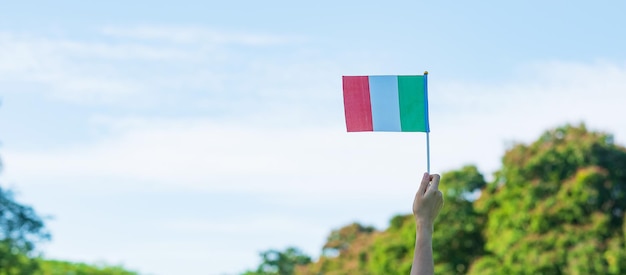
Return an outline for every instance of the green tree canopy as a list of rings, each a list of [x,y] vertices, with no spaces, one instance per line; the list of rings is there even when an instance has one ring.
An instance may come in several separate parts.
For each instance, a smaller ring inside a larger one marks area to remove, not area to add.
[[[129,271],[120,266],[98,265],[92,265],[81,263],[76,263],[64,261],[50,260],[40,260],[40,269],[34,274],[37,275],[137,275],[137,272]]]
[[[40,241],[47,240],[51,237],[45,228],[43,220],[39,217],[32,207],[21,204],[15,201],[12,191],[0,187],[0,275],[25,274],[33,274],[38,268],[38,263],[35,258],[35,244]]]
[[[445,204],[436,222],[433,237],[435,272],[439,274],[626,274],[626,149],[614,143],[613,136],[607,133],[590,131],[583,125],[567,125],[547,131],[531,144],[515,144],[502,156],[502,166],[487,183],[476,167],[470,165],[443,174],[440,188],[444,195]],[[323,253],[317,261],[296,269],[296,274],[336,275],[351,274],[409,274],[415,239],[415,224],[412,215],[398,215],[391,219],[389,227],[385,231],[363,230],[363,226],[351,224],[332,232],[324,249],[339,253]]]
[[[538,140],[528,145],[520,143],[507,151],[502,160],[502,167],[496,174],[495,179],[476,202],[477,207],[487,218],[485,229],[485,249],[489,253],[475,262],[470,273],[475,274],[624,274],[626,270],[626,259],[624,255],[624,211],[626,207],[626,149],[613,143],[613,137],[605,133],[588,131],[585,125],[575,126],[568,125],[544,133]]]
[[[46,260],[36,253],[36,244],[50,239],[50,235],[46,228],[43,220],[35,211],[32,207],[21,204],[14,199],[13,193],[9,190],[0,187],[0,275],[136,275],[137,273],[126,270],[118,266],[92,265],[80,263],[74,263],[62,261]]]
[[[254,271],[248,271],[243,274],[246,275],[292,275],[297,267],[311,263],[311,258],[303,253],[297,248],[289,247],[283,251],[273,249],[266,251],[260,253],[262,261],[258,268]]]
[[[314,263],[297,270],[296,274],[318,274],[337,275],[360,274],[408,274],[411,268],[415,238],[415,223],[412,215],[397,215],[392,218],[388,228],[382,232],[375,231],[372,227],[366,227],[356,223],[350,224],[331,232],[324,247],[324,251],[332,248],[340,253],[325,253]],[[433,243],[437,248],[434,252],[434,257],[437,273],[446,274],[465,273],[474,258],[481,256],[484,241],[481,234],[482,225],[484,219],[474,210],[470,196],[486,185],[484,178],[478,171],[475,166],[466,166],[459,170],[449,172],[442,175],[447,186],[439,185],[445,197],[445,204],[436,224]]]

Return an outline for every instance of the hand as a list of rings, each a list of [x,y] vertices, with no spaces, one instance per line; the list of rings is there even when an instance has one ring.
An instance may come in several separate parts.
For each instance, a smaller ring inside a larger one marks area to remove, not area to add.
[[[417,223],[418,227],[424,227],[432,229],[434,221],[443,205],[443,198],[442,193],[438,189],[440,178],[438,174],[429,175],[428,173],[425,173],[414,199],[413,206],[413,213]],[[432,184],[428,184],[432,181]]]

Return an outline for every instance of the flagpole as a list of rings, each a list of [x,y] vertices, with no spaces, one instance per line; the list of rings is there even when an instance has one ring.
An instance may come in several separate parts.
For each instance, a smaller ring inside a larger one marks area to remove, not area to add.
[[[429,175],[431,170],[430,167],[430,141],[429,134],[430,130],[429,123],[428,99],[428,88],[427,81],[428,71],[424,71],[424,94],[425,106],[426,128],[426,138],[427,160],[427,172]]]
[[[427,152],[427,173],[430,174],[430,147],[429,136],[429,132],[426,133]]]

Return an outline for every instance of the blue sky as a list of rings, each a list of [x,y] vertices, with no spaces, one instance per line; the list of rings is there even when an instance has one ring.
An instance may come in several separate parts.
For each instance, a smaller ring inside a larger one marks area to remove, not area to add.
[[[3,3],[0,8],[0,155],[3,161],[2,186],[16,189],[20,201],[30,204],[42,214],[55,217],[47,222],[54,239],[40,248],[46,256],[60,259],[121,264],[148,274],[235,274],[258,264],[258,251],[295,245],[316,257],[329,231],[356,220],[383,229],[393,214],[408,213],[416,183],[425,168],[424,134],[345,134],[341,93],[341,75],[418,74],[429,71],[432,171],[441,172],[474,162],[488,177],[496,168],[508,143],[531,141],[547,128],[584,121],[591,129],[611,132],[624,145],[626,133],[623,105],[626,100],[626,39],[623,34],[625,2],[615,1],[483,1],[479,2],[369,1],[175,1],[44,1]]]

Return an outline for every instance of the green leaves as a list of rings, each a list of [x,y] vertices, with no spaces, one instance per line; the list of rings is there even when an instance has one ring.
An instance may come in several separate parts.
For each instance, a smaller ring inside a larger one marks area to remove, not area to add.
[[[33,274],[38,268],[38,264],[33,254],[36,242],[49,239],[49,235],[45,228],[42,220],[31,207],[20,204],[15,201],[11,192],[0,188],[0,275],[8,274]]]
[[[43,221],[35,212],[31,207],[20,204],[14,200],[12,192],[0,188],[0,240],[3,240],[21,252],[27,253],[33,250],[35,242],[49,239],[49,233],[45,230]]]
[[[127,271],[120,267],[96,266],[79,263],[74,263],[59,261],[45,260],[36,255],[35,245],[39,243],[50,239],[50,234],[45,228],[43,219],[39,217],[32,207],[21,204],[15,201],[11,191],[0,188],[0,275],[135,275],[138,273]]]
[[[398,215],[391,218],[389,228],[382,232],[375,232],[372,227],[367,227],[354,223],[333,231],[330,235],[324,248],[338,249],[339,253],[329,256],[323,256],[316,262],[311,264],[305,269],[301,269],[295,274],[406,274],[410,273],[412,261],[416,230],[413,215]],[[436,222],[433,237],[435,272],[439,274],[464,274],[469,268],[472,261],[483,253],[484,240],[481,234],[484,221],[483,216],[474,209],[472,201],[472,194],[485,186],[486,182],[475,166],[466,166],[461,169],[449,172],[441,176],[446,182],[439,185],[444,194],[445,204]]]
[[[436,274],[626,274],[626,149],[614,143],[612,134],[589,131],[583,123],[577,126],[568,125],[547,131],[533,143],[513,145],[503,156],[501,168],[494,174],[494,180],[488,183],[475,166],[470,165],[442,174],[440,189],[443,193],[445,204],[436,221],[433,236],[433,254]],[[354,274],[408,274],[411,267],[415,237],[415,223],[412,215],[400,215],[392,217],[388,228],[381,232],[354,223],[333,231],[324,247],[325,252],[316,262],[297,268],[295,274],[320,274],[331,275]]]
[[[486,215],[487,221],[484,233],[486,240],[485,247],[487,254],[477,261],[469,274],[502,273],[541,274],[618,274],[623,271],[621,262],[626,260],[616,248],[623,244],[624,236],[619,234],[624,222],[624,191],[626,187],[626,180],[620,170],[626,169],[626,150],[613,144],[607,134],[588,131],[584,125],[576,127],[569,125],[545,132],[538,141],[529,145],[519,144],[508,151],[503,158],[503,168],[496,174],[499,187],[483,194],[480,199],[481,211]],[[498,265],[488,264],[494,262],[502,263]]]
[[[311,258],[303,253],[298,248],[290,247],[283,251],[275,250],[270,250],[259,253],[263,261],[255,271],[248,271],[243,274],[245,275],[292,275],[298,266],[302,266],[311,263]]]
[[[40,270],[32,274],[39,275],[108,275],[137,275],[137,273],[127,270],[122,267],[118,266],[92,265],[81,263],[75,263],[63,261],[47,260],[40,260]]]

